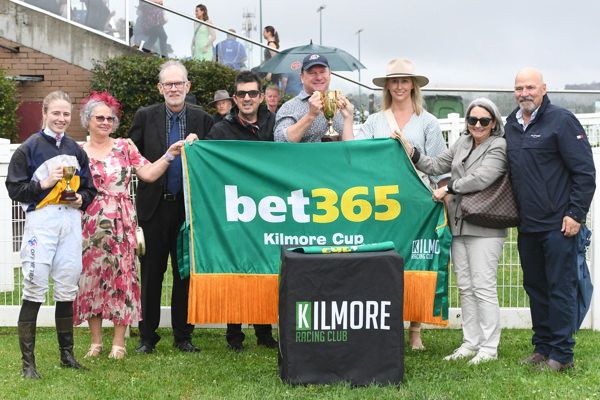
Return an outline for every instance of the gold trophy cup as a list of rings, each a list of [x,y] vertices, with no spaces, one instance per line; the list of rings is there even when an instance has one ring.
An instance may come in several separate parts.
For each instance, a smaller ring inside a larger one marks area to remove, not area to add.
[[[67,185],[65,189],[61,194],[61,200],[68,201],[72,201],[76,199],[76,192],[71,189],[69,185],[71,180],[75,174],[76,170],[76,166],[63,166],[63,175],[66,181]]]
[[[322,138],[322,142],[340,141],[342,137],[339,133],[335,132],[333,128],[333,120],[337,113],[338,112],[337,103],[339,96],[343,96],[343,90],[327,90],[325,91],[321,91],[320,95],[323,106],[323,110],[322,111],[329,124],[329,129]]]

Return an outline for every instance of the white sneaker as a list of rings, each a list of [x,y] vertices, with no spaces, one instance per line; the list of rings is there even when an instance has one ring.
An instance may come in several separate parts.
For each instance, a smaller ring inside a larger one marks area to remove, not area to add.
[[[497,356],[493,356],[488,354],[484,352],[478,352],[477,355],[468,362],[469,365],[477,365],[477,364],[498,359]]]
[[[462,346],[458,348],[450,355],[445,357],[444,360],[455,360],[470,357],[472,357],[478,354],[478,352],[474,350],[470,350],[463,345]]]

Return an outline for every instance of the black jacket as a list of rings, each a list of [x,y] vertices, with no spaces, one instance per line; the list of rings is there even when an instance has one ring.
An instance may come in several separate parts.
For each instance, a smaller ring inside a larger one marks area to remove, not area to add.
[[[139,109],[136,113],[129,131],[129,135],[143,156],[153,163],[164,155],[167,150],[166,113],[166,106],[164,102]],[[147,221],[152,217],[158,205],[165,188],[166,180],[166,174],[164,174],[153,183],[139,181],[137,191],[136,201],[138,217],[140,220]],[[191,133],[195,133],[202,140],[213,125],[213,120],[211,116],[197,107],[186,104],[186,136]]]
[[[260,104],[258,110],[258,118],[256,124],[245,125],[241,122],[238,116],[239,108],[234,104],[222,121],[214,125],[205,138],[208,140],[238,140],[261,141],[274,141],[274,136],[275,114],[270,111],[266,105]]]

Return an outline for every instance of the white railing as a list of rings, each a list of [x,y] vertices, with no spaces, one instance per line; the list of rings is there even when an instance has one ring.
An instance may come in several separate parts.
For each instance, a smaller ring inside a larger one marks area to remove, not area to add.
[[[16,326],[21,302],[22,277],[19,259],[19,254],[24,216],[17,205],[10,200],[4,183],[0,188],[0,253],[4,255],[0,260],[0,326]],[[520,263],[516,249],[516,233],[514,229],[508,235],[500,262],[498,278],[498,291],[500,299],[502,324],[506,328],[530,328],[531,324],[527,297],[522,287]],[[594,151],[594,159],[597,171],[600,171],[600,117],[600,113],[577,115],[587,132]],[[600,288],[600,264],[600,238],[593,234],[591,247],[588,253],[589,265],[594,287]],[[450,327],[459,329],[461,321],[458,295],[452,273],[450,287]],[[448,136],[451,143],[458,137],[459,133],[464,127],[464,120],[455,115],[450,115],[448,119],[439,120],[442,129]],[[10,157],[18,145],[9,143],[7,139],[0,139],[0,179],[4,182]],[[591,309],[583,323],[583,328],[590,328],[600,331],[600,296],[594,295]],[[588,224],[593,233],[600,231],[600,211],[600,196],[595,196],[588,218]],[[54,322],[54,311],[48,299],[41,310],[38,322],[39,326],[52,326]],[[169,304],[171,286],[171,277],[167,276],[163,289],[163,304]],[[170,323],[170,307],[163,307],[161,321],[161,326],[168,327]]]

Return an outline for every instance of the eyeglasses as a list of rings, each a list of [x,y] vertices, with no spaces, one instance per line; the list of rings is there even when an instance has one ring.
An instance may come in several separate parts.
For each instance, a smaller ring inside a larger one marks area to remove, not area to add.
[[[259,90],[255,90],[245,91],[240,90],[236,92],[235,96],[238,98],[242,99],[246,97],[246,95],[250,96],[250,98],[255,98],[259,96],[261,92]]]
[[[115,119],[114,117],[96,116],[95,117],[95,118],[98,123],[102,123],[106,120],[109,123],[113,123]]]
[[[491,118],[483,118],[467,117],[467,121],[468,125],[475,126],[478,122],[480,123],[482,127],[486,127],[495,119]]]
[[[188,82],[186,81],[179,81],[177,82],[162,82],[161,84],[164,89],[170,90],[174,87],[177,89],[182,89],[185,85]]]

